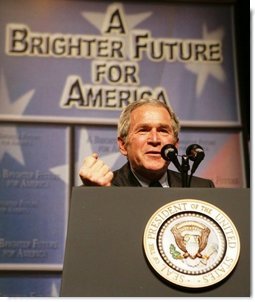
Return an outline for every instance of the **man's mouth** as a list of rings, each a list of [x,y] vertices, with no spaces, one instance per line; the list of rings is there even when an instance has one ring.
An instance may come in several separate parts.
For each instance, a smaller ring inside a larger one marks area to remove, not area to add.
[[[161,153],[158,151],[150,151],[146,152],[146,155],[155,156],[160,156],[161,158]]]

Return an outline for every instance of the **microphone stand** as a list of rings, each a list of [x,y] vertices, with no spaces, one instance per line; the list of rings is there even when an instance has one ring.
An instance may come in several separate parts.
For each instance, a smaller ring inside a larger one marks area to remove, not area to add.
[[[180,173],[181,171],[182,183],[182,187],[188,187],[190,186],[190,182],[188,182],[188,172],[190,168],[189,161],[189,157],[185,155],[182,155],[182,160],[181,169]]]
[[[202,147],[196,144],[191,145],[187,148],[186,153],[186,155],[182,155],[182,162],[180,165],[178,158],[178,154],[177,150],[175,146],[171,144],[169,144],[162,147],[161,151],[161,155],[165,161],[171,161],[179,172],[180,172],[182,180],[182,187],[190,187],[191,183],[191,180],[194,173],[200,163],[204,158],[204,152]],[[188,175],[188,171],[190,170],[189,160],[195,161],[194,162],[191,171],[190,175]]]

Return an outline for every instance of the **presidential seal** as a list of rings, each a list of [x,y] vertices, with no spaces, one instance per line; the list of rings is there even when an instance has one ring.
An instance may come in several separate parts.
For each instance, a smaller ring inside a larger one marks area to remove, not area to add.
[[[170,282],[180,286],[195,288],[200,288],[210,286],[221,281],[229,275],[236,265],[240,254],[240,241],[238,233],[231,219],[221,210],[208,202],[192,199],[182,199],[166,204],[155,212],[147,223],[144,234],[144,246],[145,254],[149,262],[159,275]]]

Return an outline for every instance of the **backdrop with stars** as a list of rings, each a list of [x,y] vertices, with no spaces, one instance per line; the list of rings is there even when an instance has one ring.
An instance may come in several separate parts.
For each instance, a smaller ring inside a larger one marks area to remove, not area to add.
[[[237,85],[235,42],[233,23],[233,7],[229,5],[181,5],[159,2],[130,2],[126,1],[115,3],[108,1],[30,1],[0,0],[0,191],[0,270],[50,270],[61,273],[63,261],[70,192],[73,185],[80,185],[78,170],[84,157],[94,151],[98,152],[109,166],[117,170],[126,160],[119,154],[116,143],[116,124],[122,108],[142,96],[158,97],[169,104],[177,114],[183,126],[180,137],[179,153],[184,155],[186,146],[192,143],[198,143],[204,147],[206,156],[196,174],[203,177],[211,178],[217,187],[246,187],[243,153],[240,112]],[[56,295],[59,288],[59,279],[53,276],[39,294],[48,293],[52,287],[52,295]],[[2,283],[0,292],[7,295],[11,289]]]

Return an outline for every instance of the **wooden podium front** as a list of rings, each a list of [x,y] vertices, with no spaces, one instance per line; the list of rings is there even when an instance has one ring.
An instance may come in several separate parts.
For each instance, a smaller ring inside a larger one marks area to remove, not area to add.
[[[176,189],[153,188],[115,187],[104,188],[100,187],[73,187],[70,210],[64,263],[61,288],[61,296],[70,297],[192,297],[250,297],[250,189],[180,188]],[[228,277],[213,286],[193,289],[174,285],[161,277],[152,269],[146,258],[143,248],[143,236],[146,225],[152,214],[165,204],[185,198],[205,201],[219,208],[229,216],[239,233],[241,248],[239,260],[235,268]]]

